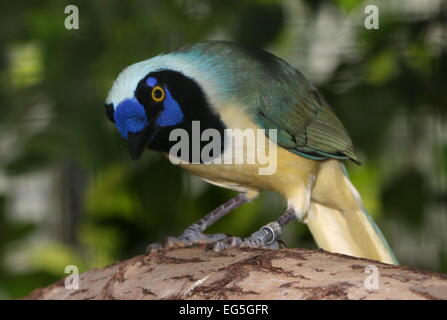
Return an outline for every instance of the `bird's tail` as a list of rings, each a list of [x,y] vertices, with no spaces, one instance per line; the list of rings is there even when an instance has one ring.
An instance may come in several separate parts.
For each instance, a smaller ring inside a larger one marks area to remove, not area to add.
[[[386,240],[376,224],[364,208],[359,195],[347,176],[342,164],[334,159],[324,164],[316,180],[309,211],[306,220],[311,232],[319,247],[329,251],[376,260],[391,264],[398,264],[397,260],[391,250]]]

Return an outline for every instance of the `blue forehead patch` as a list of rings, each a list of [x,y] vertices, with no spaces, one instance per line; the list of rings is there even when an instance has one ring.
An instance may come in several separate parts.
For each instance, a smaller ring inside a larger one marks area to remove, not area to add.
[[[142,131],[148,124],[146,113],[144,107],[134,98],[130,99],[127,99],[121,102],[117,107],[115,111],[114,116],[115,124],[122,137],[126,139],[128,138],[128,132],[136,133]]]
[[[157,85],[158,84],[158,80],[156,78],[150,77],[146,80],[146,84],[147,83],[149,87],[153,87]]]

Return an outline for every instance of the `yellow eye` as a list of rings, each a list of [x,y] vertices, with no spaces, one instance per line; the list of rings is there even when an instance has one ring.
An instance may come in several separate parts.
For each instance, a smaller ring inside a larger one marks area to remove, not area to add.
[[[152,90],[151,95],[152,99],[156,102],[160,102],[164,100],[165,96],[165,93],[162,87],[157,85]]]

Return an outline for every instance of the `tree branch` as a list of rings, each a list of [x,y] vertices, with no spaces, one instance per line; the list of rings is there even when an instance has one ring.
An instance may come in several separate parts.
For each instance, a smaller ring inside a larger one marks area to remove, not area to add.
[[[231,249],[221,252],[205,251],[200,247],[165,250],[145,256],[137,256],[129,260],[100,269],[93,269],[79,275],[79,289],[65,289],[64,279],[48,287],[36,290],[24,299],[241,299],[426,299],[447,299],[447,275],[404,267],[384,264],[375,261],[326,252],[322,250],[290,249],[273,250],[257,249]]]

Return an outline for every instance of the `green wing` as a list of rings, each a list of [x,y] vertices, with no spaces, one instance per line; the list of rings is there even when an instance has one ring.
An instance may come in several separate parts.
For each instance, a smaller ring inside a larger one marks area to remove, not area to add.
[[[257,108],[252,109],[252,117],[255,123],[266,129],[277,129],[277,141],[279,145],[296,154],[315,160],[321,160],[330,158],[341,159],[350,159],[357,163],[360,163],[354,153],[351,140],[345,128],[332,110],[321,97],[314,86],[309,83],[300,72],[276,57],[275,78],[271,78],[269,89],[264,90],[263,97],[258,99]]]

